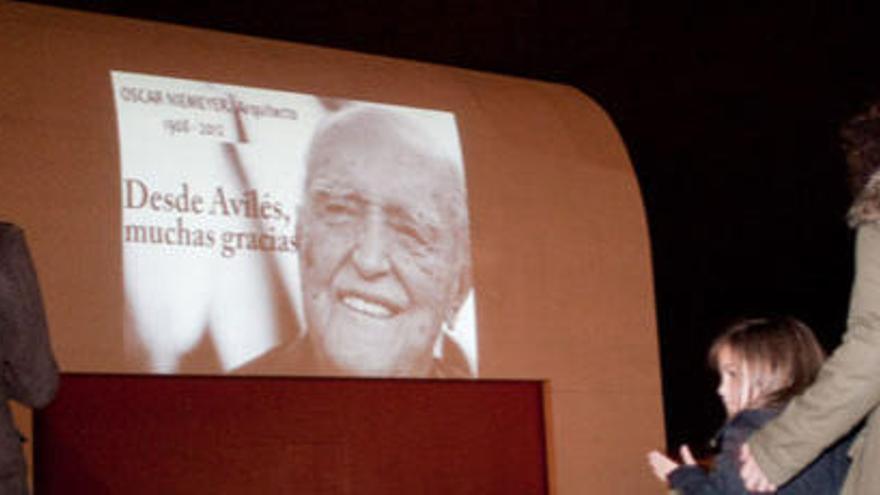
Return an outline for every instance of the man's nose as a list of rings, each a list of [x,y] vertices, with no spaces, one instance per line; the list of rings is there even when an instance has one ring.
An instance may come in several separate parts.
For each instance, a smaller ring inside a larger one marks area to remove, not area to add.
[[[388,232],[381,212],[372,211],[367,214],[360,235],[352,255],[353,262],[360,276],[367,279],[375,278],[390,271],[390,262],[388,256]]]

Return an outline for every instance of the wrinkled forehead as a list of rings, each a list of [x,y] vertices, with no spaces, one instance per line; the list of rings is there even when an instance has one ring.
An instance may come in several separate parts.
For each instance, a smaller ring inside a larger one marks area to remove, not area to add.
[[[460,208],[464,207],[464,186],[461,165],[415,119],[383,109],[366,108],[342,113],[317,131],[308,155],[307,192],[326,191],[341,194],[356,194],[372,201],[405,207],[432,204]]]
[[[412,165],[443,167],[448,168],[448,172],[462,181],[461,163],[456,157],[457,150],[450,149],[448,136],[457,133],[452,122],[447,130],[438,132],[436,126],[429,125],[429,120],[382,107],[358,106],[338,112],[324,121],[313,137],[307,159],[308,175],[312,175],[316,169],[336,157],[355,154],[374,153],[396,154],[401,161],[410,161]]]

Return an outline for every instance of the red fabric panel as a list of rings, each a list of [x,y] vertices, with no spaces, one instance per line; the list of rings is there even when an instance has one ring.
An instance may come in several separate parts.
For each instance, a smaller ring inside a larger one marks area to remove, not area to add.
[[[329,494],[544,494],[547,488],[541,382],[501,381],[379,380],[247,377],[205,377],[64,374],[57,399],[46,409],[36,413],[34,425],[35,490],[37,494],[241,494],[264,493]]]

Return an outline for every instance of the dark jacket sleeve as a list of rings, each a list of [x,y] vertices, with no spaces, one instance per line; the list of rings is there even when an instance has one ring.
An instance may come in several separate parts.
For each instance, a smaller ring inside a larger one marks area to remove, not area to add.
[[[0,222],[0,367],[2,391],[6,398],[15,400],[32,407],[42,407],[48,404],[54,396],[58,385],[58,368],[50,346],[45,312],[34,268],[22,230],[13,224]]]
[[[668,480],[671,488],[675,489],[685,495],[746,495],[750,493],[745,488],[739,474],[739,463],[738,456],[739,448],[753,432],[773,415],[765,411],[745,411],[731,419],[721,432],[721,450],[715,460],[714,469],[707,473],[698,466],[682,466],[670,473]]]

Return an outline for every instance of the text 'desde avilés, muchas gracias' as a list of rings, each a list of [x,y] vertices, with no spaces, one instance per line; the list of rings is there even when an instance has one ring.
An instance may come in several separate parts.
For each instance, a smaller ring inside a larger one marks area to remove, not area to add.
[[[123,238],[125,243],[214,250],[225,258],[230,258],[243,251],[268,252],[296,252],[296,239],[292,232],[292,219],[283,202],[266,192],[260,192],[256,188],[232,191],[221,185],[215,186],[209,190],[199,191],[186,182],[180,183],[175,190],[162,190],[152,187],[145,179],[129,177],[123,180],[122,198],[124,210],[131,212],[144,212],[152,220],[144,223],[128,222],[123,225]]]

